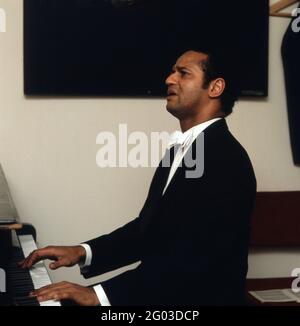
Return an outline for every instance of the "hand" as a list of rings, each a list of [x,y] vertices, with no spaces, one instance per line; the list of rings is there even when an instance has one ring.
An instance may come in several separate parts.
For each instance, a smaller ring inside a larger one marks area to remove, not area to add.
[[[100,305],[98,298],[94,290],[91,288],[84,287],[79,285],[67,282],[59,282],[61,283],[54,284],[47,286],[41,288],[30,293],[29,297],[37,297],[37,301],[58,300],[66,300],[66,299],[74,301],[78,304],[84,306],[93,306]]]
[[[49,267],[54,270],[58,268],[63,266],[68,267],[74,266],[76,264],[81,260],[85,258],[86,254],[85,249],[81,246],[47,246],[47,247],[40,249],[35,250],[24,260],[18,263],[21,268],[30,268],[36,263],[44,259],[54,260],[55,262],[50,263]]]

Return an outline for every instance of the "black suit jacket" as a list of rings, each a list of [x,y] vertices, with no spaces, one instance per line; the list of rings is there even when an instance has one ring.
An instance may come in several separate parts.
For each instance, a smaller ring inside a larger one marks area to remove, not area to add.
[[[86,242],[91,246],[93,255],[92,264],[84,276],[88,277],[103,273],[140,260],[141,264],[135,269],[101,283],[112,305],[223,305],[243,303],[247,265],[250,217],[254,202],[256,190],[256,181],[252,166],[247,153],[229,131],[224,118],[209,126],[204,132],[204,173],[201,178],[187,179],[185,173],[188,167],[184,166],[178,168],[163,196],[162,192],[168,177],[169,169],[159,166],[154,175],[146,201],[138,217],[129,223],[111,233]],[[195,149],[195,141],[190,149]]]

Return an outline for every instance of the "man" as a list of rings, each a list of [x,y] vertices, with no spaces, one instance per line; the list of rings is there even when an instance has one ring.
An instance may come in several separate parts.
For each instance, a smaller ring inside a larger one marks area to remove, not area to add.
[[[179,58],[166,82],[168,88],[167,109],[170,113],[179,119],[183,134],[171,168],[159,166],[154,175],[146,201],[138,217],[124,226],[111,233],[92,240],[83,245],[70,247],[47,247],[33,252],[21,265],[25,268],[29,268],[36,262],[44,258],[50,258],[57,261],[50,263],[50,268],[55,269],[61,266],[72,266],[77,263],[86,264],[82,271],[85,277],[98,275],[138,261],[142,262],[136,269],[128,271],[93,288],[87,288],[66,282],[60,283],[35,291],[32,295],[37,296],[38,300],[59,299],[71,299],[82,305],[110,304],[115,305],[229,305],[243,303],[247,268],[249,229],[249,222],[256,191],[256,182],[251,163],[246,152],[228,130],[224,117],[231,113],[236,96],[232,83],[218,57],[208,52],[188,51]],[[204,161],[204,171],[202,177],[188,178],[186,173],[189,169],[184,159],[194,149],[202,131],[204,132],[204,155],[197,155],[196,162]]]

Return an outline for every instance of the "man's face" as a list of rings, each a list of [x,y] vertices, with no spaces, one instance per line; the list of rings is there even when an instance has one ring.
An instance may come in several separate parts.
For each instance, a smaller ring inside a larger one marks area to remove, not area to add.
[[[181,56],[177,61],[172,70],[172,72],[166,80],[166,84],[168,88],[167,93],[167,105],[166,107],[169,112],[179,119],[197,114],[207,102],[209,98],[208,94],[208,90],[203,88],[204,74],[200,64],[202,60],[206,60],[208,55],[192,51],[188,51]]]

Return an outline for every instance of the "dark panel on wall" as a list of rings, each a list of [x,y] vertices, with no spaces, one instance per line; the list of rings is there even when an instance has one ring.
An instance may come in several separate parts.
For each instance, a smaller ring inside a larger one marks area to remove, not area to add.
[[[253,0],[243,9],[240,4],[232,0],[225,1],[191,0],[24,0],[24,47],[25,95],[93,95],[138,96],[151,95],[160,96],[165,94],[164,81],[176,57],[190,45],[202,46],[212,45],[219,49],[226,48],[231,50],[237,58],[232,65],[233,70],[242,71],[241,87],[242,95],[267,96],[268,58],[268,0]]]
[[[300,70],[300,32],[297,28],[299,24],[299,17],[292,20],[284,36],[282,44],[282,54],[285,78],[285,82],[287,101],[288,114],[290,137],[294,164],[300,165],[300,86],[299,82]]]

